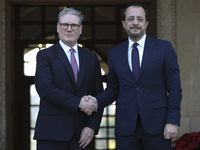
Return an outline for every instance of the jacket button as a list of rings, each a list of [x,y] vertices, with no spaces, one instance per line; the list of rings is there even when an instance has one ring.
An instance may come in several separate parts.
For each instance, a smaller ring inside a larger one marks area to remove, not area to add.
[[[136,90],[139,90],[139,87],[136,87]]]

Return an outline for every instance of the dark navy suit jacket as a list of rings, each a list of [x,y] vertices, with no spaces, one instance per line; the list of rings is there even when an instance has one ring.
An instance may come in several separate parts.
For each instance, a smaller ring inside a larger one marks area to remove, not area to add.
[[[93,129],[97,134],[98,132],[103,110],[99,112],[94,112],[91,116],[87,116],[83,111],[82,113],[78,107],[82,96],[87,95],[92,95],[94,96],[98,94],[103,91],[102,83],[102,79],[100,71],[100,65],[97,56],[93,53],[85,49],[78,47],[79,57],[79,65],[78,84],[75,83],[75,80],[71,65],[64,51],[58,42],[57,44],[47,49],[39,51],[37,55],[37,67],[36,71],[35,80],[36,89],[40,97],[40,107],[36,125],[34,139],[46,140],[67,141],[75,134],[75,136],[79,141],[81,130],[85,127],[89,127]]]
[[[124,136],[133,134],[135,130],[138,114],[139,112],[141,119],[142,123],[146,131],[151,134],[158,134],[164,132],[164,127],[166,123],[171,123],[175,124],[180,125],[180,105],[182,97],[180,82],[180,73],[176,55],[170,43],[170,42],[152,38],[147,36],[145,43],[144,51],[143,56],[142,63],[139,74],[139,79],[136,81],[133,74],[130,69],[128,62],[128,40],[110,49],[108,58],[109,62],[109,74],[108,78],[107,89],[102,93],[96,97],[98,101],[98,110],[100,110],[117,99],[116,108],[116,115],[115,134]]]

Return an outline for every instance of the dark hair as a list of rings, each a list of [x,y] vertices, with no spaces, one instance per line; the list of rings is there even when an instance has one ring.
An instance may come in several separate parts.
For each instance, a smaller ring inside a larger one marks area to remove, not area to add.
[[[125,17],[125,15],[127,8],[132,7],[130,6],[135,7],[142,7],[145,13],[146,21],[149,21],[149,15],[147,9],[143,6],[139,4],[133,3],[135,4],[130,4],[125,7],[123,11],[123,15],[122,18],[124,22],[125,20],[126,15]]]

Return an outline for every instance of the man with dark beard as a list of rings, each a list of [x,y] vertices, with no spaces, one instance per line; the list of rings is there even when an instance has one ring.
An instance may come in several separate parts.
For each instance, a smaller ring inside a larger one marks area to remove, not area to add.
[[[177,135],[177,128],[180,124],[180,107],[182,96],[182,90],[180,84],[180,73],[176,55],[172,47],[170,42],[152,38],[146,35],[146,30],[149,23],[147,10],[143,6],[136,4],[130,4],[124,10],[122,24],[128,35],[128,40],[110,49],[108,58],[109,68],[107,87],[105,91],[94,98],[95,97],[87,96],[91,99],[98,102],[98,110],[101,110],[108,105],[117,99],[116,108],[116,118],[115,131],[117,147],[117,150],[171,150],[171,139]],[[92,110],[87,110],[86,113],[91,113]]]

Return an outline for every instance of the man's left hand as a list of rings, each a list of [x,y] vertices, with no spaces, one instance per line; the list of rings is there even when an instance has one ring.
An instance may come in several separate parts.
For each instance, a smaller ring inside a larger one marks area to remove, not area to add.
[[[92,140],[94,136],[94,130],[88,127],[84,127],[86,128],[83,128],[79,142],[79,146],[83,148],[85,148]]]
[[[165,139],[169,139],[173,138],[177,136],[178,131],[177,127],[178,129],[177,125],[169,123],[168,122],[165,126],[164,131],[164,135]]]

